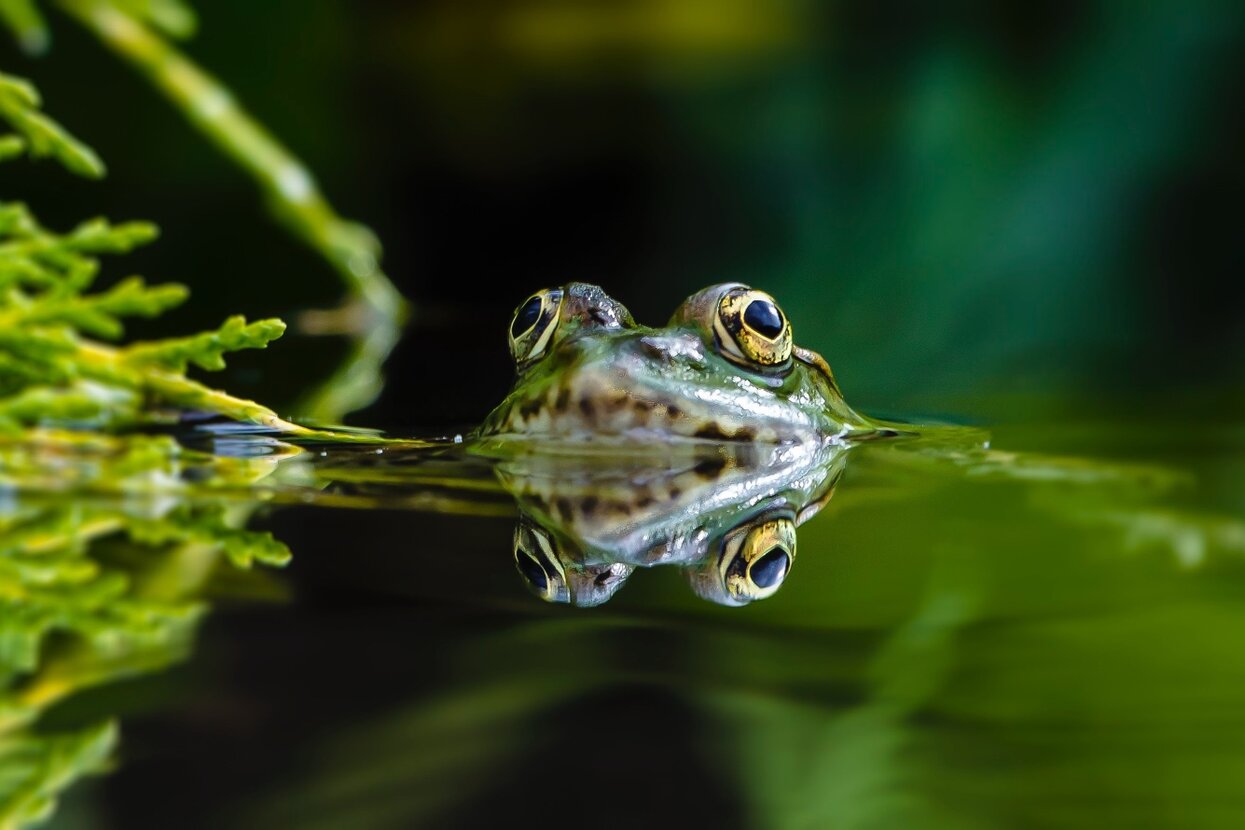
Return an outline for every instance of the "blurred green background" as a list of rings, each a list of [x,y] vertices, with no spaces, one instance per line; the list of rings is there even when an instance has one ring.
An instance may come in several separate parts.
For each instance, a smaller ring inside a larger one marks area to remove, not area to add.
[[[533,288],[575,279],[601,283],[646,322],[661,323],[682,298],[710,282],[741,279],[773,292],[791,315],[800,341],[826,354],[853,403],[871,412],[981,420],[1147,415],[1194,420],[1236,418],[1242,410],[1245,346],[1242,213],[1245,209],[1245,7],[1233,2],[950,4],[708,0],[605,2],[333,2],[213,0],[188,51],[309,164],[340,212],[373,225],[386,247],[386,269],[416,306],[412,332],[393,356],[387,392],[358,422],[414,431],[473,423],[501,396],[511,379],[504,338],[510,312]],[[4,45],[5,69],[37,81],[52,113],[98,149],[111,168],[105,183],[82,182],[26,164],[6,171],[7,187],[57,227],[91,214],[156,220],[165,236],[124,266],[193,287],[192,306],[136,333],[192,330],[237,312],[259,317],[333,305],[340,291],[331,270],[270,221],[249,180],[203,140],[148,85],[67,20],[54,19],[52,51],[33,60]],[[224,387],[282,406],[315,379],[343,345],[329,338],[290,337],[272,351],[237,359]]]

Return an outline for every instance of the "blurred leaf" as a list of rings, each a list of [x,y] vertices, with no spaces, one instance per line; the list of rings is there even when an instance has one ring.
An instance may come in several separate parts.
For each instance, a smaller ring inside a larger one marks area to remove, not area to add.
[[[235,316],[228,319],[217,331],[204,333],[190,337],[136,345],[125,350],[125,360],[136,365],[153,363],[174,371],[184,372],[189,362],[206,370],[219,370],[225,368],[224,353],[243,349],[262,348],[283,334],[286,327],[282,321],[273,319],[247,323],[243,317]]]
[[[56,796],[70,783],[81,776],[101,772],[117,740],[117,728],[109,722],[73,733],[48,737],[31,735],[6,736],[0,733],[0,827],[11,828],[30,826],[47,820],[54,810]]]
[[[29,54],[39,54],[46,50],[49,43],[49,35],[46,25],[33,0],[0,0],[0,20],[13,31],[23,51]]]
[[[190,37],[195,33],[198,23],[196,14],[192,8],[181,0],[114,0],[115,6],[138,18],[144,20],[170,36],[183,39]]]
[[[34,157],[53,157],[72,172],[91,178],[103,177],[105,171],[102,162],[91,149],[74,138],[58,124],[39,111],[40,101],[38,94],[28,82],[12,76],[0,74],[0,118],[5,121],[25,139],[27,152]]]

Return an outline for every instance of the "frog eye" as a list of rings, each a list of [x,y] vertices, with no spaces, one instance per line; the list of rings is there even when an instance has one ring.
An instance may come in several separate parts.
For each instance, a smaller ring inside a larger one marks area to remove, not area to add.
[[[516,309],[509,331],[509,347],[516,364],[521,367],[541,357],[545,352],[558,324],[563,292],[559,289],[545,289],[534,294]]]
[[[791,327],[785,315],[769,294],[741,286],[726,291],[721,297],[713,323],[713,330],[725,356],[734,362],[747,366],[778,369],[789,365],[792,352],[792,338]]]
[[[555,553],[549,534],[525,522],[520,522],[516,527],[514,537],[514,557],[517,570],[531,591],[547,602],[569,602],[570,598],[564,569]]]
[[[736,603],[741,604],[771,596],[780,588],[793,562],[796,551],[795,521],[788,517],[779,517],[757,523],[726,537],[718,564],[718,573],[727,596]]]
[[[607,601],[627,580],[635,568],[625,563],[607,562],[588,565],[575,565],[576,560],[559,554],[559,543],[549,531],[523,517],[516,527],[514,538],[514,555],[516,567],[530,591],[547,602],[567,604],[583,607],[595,606]]]

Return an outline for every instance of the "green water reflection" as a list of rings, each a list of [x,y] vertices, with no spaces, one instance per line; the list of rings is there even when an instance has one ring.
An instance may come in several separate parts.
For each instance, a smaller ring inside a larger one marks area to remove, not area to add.
[[[0,803],[8,822],[47,815],[57,794],[65,801],[52,826],[163,826],[175,808],[179,826],[411,827],[484,826],[499,802],[555,825],[710,822],[725,827],[1233,827],[1245,819],[1245,710],[1241,708],[1245,532],[1239,501],[1245,469],[1239,432],[1102,434],[1083,426],[1067,431],[1005,429],[996,441],[1027,451],[966,451],[922,441],[881,442],[851,449],[831,501],[799,530],[799,558],[780,591],[741,610],[695,598],[675,568],[640,568],[606,606],[589,610],[547,605],[527,596],[510,560],[513,514],[497,481],[449,464],[411,465],[417,474],[329,458],[319,483],[304,470],[272,490],[278,506],[252,516],[253,534],[270,529],[295,552],[290,570],[239,579],[213,538],[241,539],[237,524],[254,506],[74,508],[10,503],[7,540],[37,520],[78,540],[61,552],[116,579],[129,615],[103,624],[86,612],[55,623],[72,632],[14,663],[13,618],[6,617],[6,719],[0,745]],[[5,574],[33,556],[28,531],[23,554],[6,541]],[[1110,460],[1059,453],[1096,440]],[[70,787],[80,773],[109,767],[110,775]],[[95,674],[65,672],[76,653]],[[369,511],[332,508],[352,500],[373,500]],[[192,539],[167,527],[210,527]],[[197,627],[200,653],[184,662]],[[314,503],[291,495],[299,481]],[[201,624],[209,602],[227,600]]]

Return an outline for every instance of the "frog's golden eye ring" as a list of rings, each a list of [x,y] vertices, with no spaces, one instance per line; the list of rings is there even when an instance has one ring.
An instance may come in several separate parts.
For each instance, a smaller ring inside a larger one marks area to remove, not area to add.
[[[796,537],[795,522],[788,516],[767,519],[735,532],[726,538],[718,564],[718,573],[727,596],[733,601],[740,604],[771,596],[780,588],[790,569],[796,553]]]
[[[724,356],[736,363],[753,368],[780,371],[790,368],[793,342],[790,323],[770,294],[741,286],[726,291],[720,299],[713,322],[713,331]]]
[[[516,309],[509,331],[509,345],[512,356],[520,368],[543,356],[558,325],[563,295],[562,289],[547,289],[538,292],[530,297]]]
[[[516,527],[514,537],[514,557],[517,570],[530,590],[539,597],[548,602],[566,603],[571,601],[565,572],[553,548],[552,540],[546,532],[526,522],[520,522]]]

